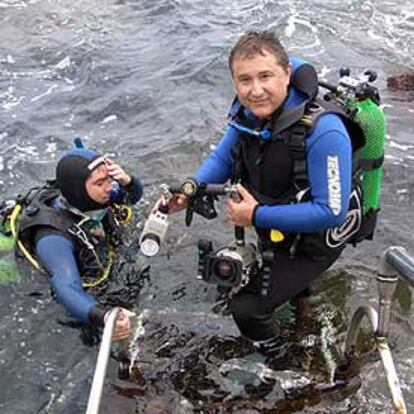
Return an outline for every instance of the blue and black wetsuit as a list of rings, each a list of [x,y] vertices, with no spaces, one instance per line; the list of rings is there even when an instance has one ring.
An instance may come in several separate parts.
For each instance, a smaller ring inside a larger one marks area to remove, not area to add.
[[[42,226],[38,228],[34,237],[35,253],[37,258],[50,275],[50,284],[58,300],[73,317],[82,322],[88,323],[98,326],[103,326],[103,316],[106,310],[99,305],[97,299],[85,290],[82,285],[81,268],[79,261],[77,243],[67,234],[50,227]],[[128,187],[124,188],[118,187],[111,195],[111,203],[125,203],[127,197],[129,203],[134,204],[142,197],[143,189],[141,182],[137,178],[133,177],[132,181]],[[59,213],[63,210],[59,198],[52,200],[52,207]]]
[[[273,228],[290,236],[283,243],[273,246],[274,257],[269,287],[265,296],[261,294],[260,283],[251,283],[232,297],[231,307],[234,318],[243,335],[253,340],[266,340],[275,336],[276,332],[272,320],[273,312],[276,307],[305,290],[325,270],[337,259],[344,245],[329,250],[329,254],[318,257],[301,248],[300,243],[292,259],[291,242],[297,235],[306,236],[339,226],[343,223],[348,211],[350,195],[352,190],[352,147],[350,137],[344,124],[338,114],[326,113],[320,117],[314,127],[307,136],[305,149],[307,170],[308,196],[300,202],[292,203],[291,192],[297,193],[298,189],[294,189],[294,163],[285,142],[280,138],[265,142],[259,137],[246,133],[243,126],[238,123],[230,123],[222,139],[216,148],[203,163],[197,172],[195,177],[198,182],[207,183],[223,183],[233,177],[236,163],[241,161],[243,173],[240,178],[243,184],[260,203],[253,213],[253,223],[259,235],[259,245],[266,244],[265,238]],[[230,113],[239,113],[252,130],[259,130],[263,127],[263,120],[257,119],[247,108],[233,108],[240,105],[236,100]],[[283,110],[295,108],[307,98],[291,84],[286,100],[283,105]],[[305,62],[296,59],[291,59],[293,71]],[[238,155],[234,148],[241,148],[242,155]]]

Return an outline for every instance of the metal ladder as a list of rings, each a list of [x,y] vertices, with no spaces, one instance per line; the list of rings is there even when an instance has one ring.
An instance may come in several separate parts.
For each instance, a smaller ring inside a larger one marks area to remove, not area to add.
[[[401,414],[407,413],[397,374],[390,349],[387,341],[389,330],[391,307],[394,293],[399,276],[403,277],[414,288],[414,260],[403,247],[394,247],[387,248],[381,259],[377,276],[379,295],[379,304],[378,311],[371,306],[362,306],[357,309],[352,317],[345,344],[345,359],[354,355],[357,339],[364,317],[368,318],[381,359],[388,386],[396,413]],[[98,414],[101,401],[107,366],[111,348],[111,340],[117,316],[121,308],[115,308],[110,311],[104,330],[87,407],[86,414]]]
[[[362,306],[357,309],[352,317],[345,344],[345,359],[355,360],[355,349],[358,336],[364,317],[368,319],[381,360],[394,407],[396,413],[401,414],[407,413],[406,407],[393,360],[391,351],[388,345],[388,336],[389,332],[391,308],[393,297],[399,276],[406,280],[414,288],[414,260],[406,251],[403,247],[394,246],[388,248],[384,253],[380,261],[377,276],[377,280],[379,295],[379,302],[378,311],[371,306]]]
[[[98,414],[101,401],[105,377],[111,348],[112,336],[117,316],[120,311],[119,306],[110,310],[104,329],[102,339],[99,351],[92,384],[87,407],[86,414]]]

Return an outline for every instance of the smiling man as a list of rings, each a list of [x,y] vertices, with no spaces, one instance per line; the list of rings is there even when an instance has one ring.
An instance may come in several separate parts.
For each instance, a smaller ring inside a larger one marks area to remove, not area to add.
[[[79,321],[99,327],[104,326],[108,309],[99,304],[91,289],[104,286],[111,270],[113,250],[119,242],[119,221],[113,208],[115,203],[136,203],[142,195],[143,187],[138,179],[128,174],[115,162],[91,149],[76,148],[67,152],[58,162],[56,170],[56,186],[46,186],[29,194],[25,202],[20,221],[18,238],[27,249],[28,255],[32,255],[48,273],[50,285],[59,302]],[[116,322],[113,340],[121,340],[130,336],[132,329],[131,318],[134,314],[123,307]]]
[[[228,127],[221,141],[197,171],[195,178],[198,183],[223,183],[230,179],[237,187],[242,199],[239,203],[229,198],[227,205],[227,216],[232,224],[243,227],[254,226],[258,235],[258,244],[266,263],[257,276],[231,298],[230,308],[235,321],[242,334],[249,339],[266,345],[278,337],[273,315],[276,307],[307,290],[311,283],[335,262],[349,239],[359,229],[361,213],[360,193],[352,187],[357,181],[352,162],[353,151],[345,117],[323,107],[315,100],[318,90],[317,75],[313,67],[303,60],[288,57],[282,45],[272,32],[248,32],[242,35],[230,53],[229,64],[236,95],[230,110]],[[185,195],[176,195],[169,203],[170,211],[174,212],[186,206]],[[347,217],[360,218],[348,221]],[[312,123],[303,121],[311,119]]]
[[[274,54],[269,50],[263,49],[261,52],[254,53],[253,49],[250,53],[233,56],[231,62],[231,69],[236,93],[241,104],[248,109],[258,118],[266,119],[271,117],[276,110],[281,107],[287,95],[288,87],[290,80],[291,68],[288,61],[283,61],[279,64]]]

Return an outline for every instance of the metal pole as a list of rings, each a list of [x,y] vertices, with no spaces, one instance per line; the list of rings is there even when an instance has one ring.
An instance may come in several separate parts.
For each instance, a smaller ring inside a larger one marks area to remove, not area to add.
[[[378,327],[376,333],[377,337],[388,337],[389,331],[391,312],[393,297],[396,287],[398,280],[398,276],[392,277],[384,277],[378,274],[377,278],[379,295],[379,308]]]
[[[109,313],[104,329],[101,344],[98,355],[94,376],[87,406],[86,414],[98,414],[102,395],[107,366],[111,348],[112,336],[116,319],[121,308],[117,307],[112,309]]]
[[[387,382],[391,395],[396,414],[406,414],[407,412],[401,389],[399,382],[398,375],[396,371],[392,356],[391,350],[389,348],[386,338],[377,338],[377,348],[379,352],[384,370]]]

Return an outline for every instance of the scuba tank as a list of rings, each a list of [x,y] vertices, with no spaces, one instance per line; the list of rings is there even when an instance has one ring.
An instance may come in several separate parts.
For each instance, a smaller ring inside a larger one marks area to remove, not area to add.
[[[383,174],[383,166],[386,136],[386,119],[380,104],[380,98],[377,88],[370,84],[378,78],[376,73],[369,70],[364,73],[365,79],[358,79],[351,77],[349,68],[341,68],[339,72],[340,78],[338,87],[319,80],[319,85],[331,91],[323,98],[327,101],[333,101],[342,106],[354,123],[358,125],[363,134],[365,143],[360,147],[360,165],[363,199],[362,203],[363,209],[362,226],[350,241],[353,245],[365,239],[372,239],[380,206],[381,186]]]
[[[16,204],[14,200],[8,200],[1,203],[0,208],[0,217],[1,221],[0,226],[0,251],[9,251],[13,249],[15,244],[15,239],[12,233],[11,224],[11,216]]]
[[[16,265],[14,258],[14,254],[11,252],[6,252],[4,257],[4,253],[1,254],[0,261],[0,285],[6,285],[15,283],[19,283],[21,278],[20,273]]]
[[[355,121],[359,124],[363,131],[366,141],[361,150],[361,157],[363,165],[367,165],[362,174],[363,202],[363,209],[364,215],[371,211],[379,211],[380,205],[381,185],[383,173],[382,161],[384,157],[386,130],[386,121],[385,116],[380,106],[370,98],[359,100],[356,98],[350,101],[349,106],[356,109]]]
[[[4,234],[2,230],[0,233],[0,251],[9,251],[13,249],[14,247],[15,241],[13,236],[11,235]]]
[[[15,238],[12,233],[11,224],[11,215],[16,203],[12,200],[8,200],[0,204],[0,217],[1,221],[0,226],[0,285],[6,285],[20,282],[20,274],[15,263],[13,250],[15,246]]]

